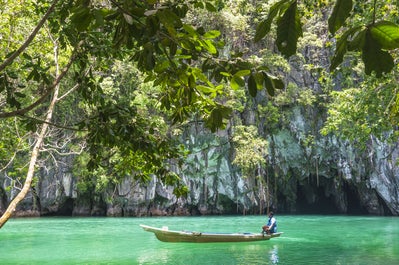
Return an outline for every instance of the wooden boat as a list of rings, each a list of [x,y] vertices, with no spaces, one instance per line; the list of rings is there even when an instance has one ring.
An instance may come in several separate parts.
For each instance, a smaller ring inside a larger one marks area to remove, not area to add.
[[[279,237],[282,233],[282,232],[270,234],[271,235],[260,233],[207,233],[191,231],[177,231],[169,230],[168,227],[158,228],[153,227],[145,225],[140,225],[144,230],[150,232],[154,233],[158,240],[165,242],[190,242],[197,243],[220,242],[242,242],[259,241],[268,240],[274,237]]]

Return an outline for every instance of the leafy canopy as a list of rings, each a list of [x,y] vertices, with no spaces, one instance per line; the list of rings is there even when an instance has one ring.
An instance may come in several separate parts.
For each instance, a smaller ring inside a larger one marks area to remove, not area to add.
[[[380,12],[383,8],[378,9],[377,2],[385,2],[374,0],[374,6],[371,2],[368,5],[373,14],[370,21],[366,21],[362,24],[358,25],[351,24],[350,19],[351,14],[358,12],[355,8],[361,9],[360,5],[361,1],[343,0],[336,0],[332,11],[328,20],[328,28],[330,33],[338,37],[335,48],[335,52],[331,60],[330,70],[333,71],[343,62],[345,54],[351,51],[356,51],[361,53],[361,57],[365,66],[365,73],[369,75],[374,72],[379,78],[385,73],[390,72],[394,66],[394,59],[392,53],[395,49],[399,48],[399,25],[383,18],[376,20],[376,14]],[[288,58],[296,53],[298,38],[302,36],[302,29],[303,25],[299,15],[301,11],[297,0],[282,0],[275,3],[270,9],[267,18],[261,21],[257,28],[254,40],[259,41],[269,33],[273,20],[277,17],[277,35],[276,44],[279,51]]]

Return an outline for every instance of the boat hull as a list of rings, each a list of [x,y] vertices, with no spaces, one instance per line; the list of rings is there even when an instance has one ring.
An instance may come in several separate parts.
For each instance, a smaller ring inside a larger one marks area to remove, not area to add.
[[[158,240],[165,242],[183,242],[200,243],[223,242],[244,242],[261,241],[268,240],[274,237],[278,237],[283,233],[274,233],[270,235],[259,233],[205,233],[190,231],[173,231],[166,228],[157,228],[145,225],[140,225],[145,231],[154,233]]]

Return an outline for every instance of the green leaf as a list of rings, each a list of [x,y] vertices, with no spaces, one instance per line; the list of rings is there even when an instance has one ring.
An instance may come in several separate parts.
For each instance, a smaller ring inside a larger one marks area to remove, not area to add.
[[[253,74],[256,84],[258,90],[259,90],[263,89],[264,79],[263,74],[261,72],[257,72]]]
[[[249,93],[252,97],[256,97],[257,93],[257,85],[255,79],[254,74],[251,74],[248,79],[248,89]]]
[[[263,37],[265,37],[268,32],[270,31],[271,23],[272,21],[268,19],[266,19],[262,21],[257,25],[254,40],[256,42],[260,41]]]
[[[244,86],[245,84],[243,78],[235,76],[233,76],[230,81],[230,84],[233,90],[238,90],[239,88]]]
[[[375,72],[377,77],[381,77],[383,73],[387,73],[392,70],[394,66],[394,62],[392,57],[387,51],[383,51],[380,45],[377,41],[373,39],[373,38],[371,33],[369,29],[366,34],[366,39],[365,44],[363,48],[362,54],[362,58],[365,65],[365,73],[369,75],[373,72]]]
[[[233,89],[236,90],[240,88],[245,86],[245,82],[243,77],[248,75],[251,73],[250,70],[240,70],[235,73],[230,80],[230,84]],[[229,76],[229,74],[227,73],[221,72],[222,75]]]
[[[188,84],[190,88],[192,88],[196,87],[196,79],[194,75],[189,75],[188,78]]]
[[[95,9],[94,11],[95,25],[97,27],[103,27],[104,25],[104,19],[107,15],[106,9]]]
[[[155,16],[150,16],[146,18],[146,31],[149,35],[150,36],[154,36],[156,34],[160,27],[160,23],[158,18]]]
[[[207,2],[205,4],[206,9],[210,12],[216,12],[217,10],[211,3]]]
[[[228,119],[230,116],[232,112],[231,108],[221,105],[219,105],[212,109],[212,110],[209,116],[206,120],[206,126],[213,132],[220,128],[224,128],[226,126],[223,122],[224,119]]]
[[[267,91],[270,96],[274,96],[274,86],[273,82],[269,76],[266,72],[263,72],[264,79],[264,83]]]
[[[198,36],[198,34],[196,30],[190,25],[186,24],[185,25],[184,23],[183,28],[190,36],[194,37]]]
[[[365,27],[361,27],[362,30],[359,31],[354,33],[351,41],[348,41],[348,43],[347,47],[348,51],[361,51],[364,46],[365,40],[365,35],[366,29]]]
[[[204,8],[204,5],[202,1],[199,2],[197,1],[194,2],[194,7],[202,9]]]
[[[345,55],[348,49],[348,37],[352,35],[357,33],[357,31],[362,27],[356,27],[350,29],[345,32],[337,42],[334,55],[331,60],[330,71],[332,71],[339,65],[343,62],[344,55]]]
[[[181,44],[182,48],[186,49],[187,50],[194,50],[195,48],[195,46],[190,40],[186,39],[181,39]]]
[[[21,107],[21,103],[20,103],[15,99],[17,98],[10,96],[12,97],[7,97],[6,102],[12,107],[16,107],[18,109],[22,108]]]
[[[222,71],[218,72],[223,76],[227,77],[231,77],[231,74],[227,72]]]
[[[302,36],[302,27],[299,16],[297,8],[297,1],[293,1],[289,8],[285,11],[283,16],[278,20],[277,25],[277,41],[276,39],[277,46],[280,52],[287,58],[296,53],[297,46],[297,42],[298,38]]]
[[[245,76],[250,75],[251,71],[249,70],[239,70],[241,71],[237,71],[234,75],[234,76],[241,77]]]
[[[274,89],[284,89],[284,84],[283,80],[280,80],[282,79],[276,77],[269,74],[269,76],[272,82]]]
[[[151,71],[155,66],[155,57],[153,53],[153,45],[149,42],[144,45],[143,55],[142,59],[144,60],[144,66],[146,70]]]
[[[218,52],[216,48],[212,43],[210,40],[204,40],[200,41],[200,42],[205,49],[210,53],[213,54],[217,54],[217,52]]]
[[[353,4],[351,0],[336,0],[336,2],[333,11],[328,20],[328,24],[330,33],[333,34],[340,28],[341,28],[345,21],[348,17],[352,9]]]
[[[255,35],[254,40],[256,42],[260,41],[270,30],[272,21],[276,17],[279,12],[284,12],[289,5],[288,4],[293,0],[283,0],[276,3],[270,8],[269,13],[267,19],[264,20],[260,22],[257,26]]]
[[[157,16],[161,22],[165,27],[168,31],[170,35],[175,36],[176,34],[176,27],[182,27],[183,25],[182,21],[181,20],[175,13],[168,9],[162,9],[164,10],[159,10],[156,13]]]
[[[216,128],[221,128],[223,124],[223,115],[219,109],[218,108],[214,108],[216,109],[213,109],[209,118],[209,119],[211,122],[207,124],[211,125],[210,128],[212,132],[214,132],[218,129]]]
[[[171,56],[174,56],[176,54],[178,46],[177,45],[175,42],[170,42],[169,47],[169,52]]]
[[[378,42],[382,49],[393,50],[391,49],[399,48],[399,27],[398,25],[388,21],[380,21],[370,27],[370,30],[372,38]]]
[[[73,14],[71,17],[71,22],[75,25],[76,29],[80,32],[86,31],[86,30],[89,26],[92,20],[92,15],[89,8],[84,6],[78,6],[80,7],[73,8]]]
[[[221,31],[216,30],[213,30],[209,31],[204,34],[204,38],[213,39],[219,37],[221,33],[219,32]]]
[[[206,94],[210,94],[215,92],[215,88],[210,87],[201,85],[197,85],[196,88],[200,91]]]

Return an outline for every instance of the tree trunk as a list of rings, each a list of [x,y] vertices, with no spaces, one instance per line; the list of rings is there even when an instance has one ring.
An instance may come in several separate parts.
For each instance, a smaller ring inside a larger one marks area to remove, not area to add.
[[[23,200],[27,194],[31,187],[31,184],[34,176],[35,170],[35,166],[40,152],[40,148],[42,144],[48,128],[49,124],[51,121],[54,108],[58,99],[59,85],[57,84],[54,89],[53,97],[49,106],[45,121],[42,125],[40,133],[34,146],[32,152],[31,156],[28,170],[26,178],[24,185],[22,189],[18,194],[11,202],[4,213],[0,218],[0,230],[12,215],[16,208],[19,202]],[[57,76],[59,76],[58,59],[58,47],[55,42],[54,54],[55,58],[55,62],[57,69]]]

